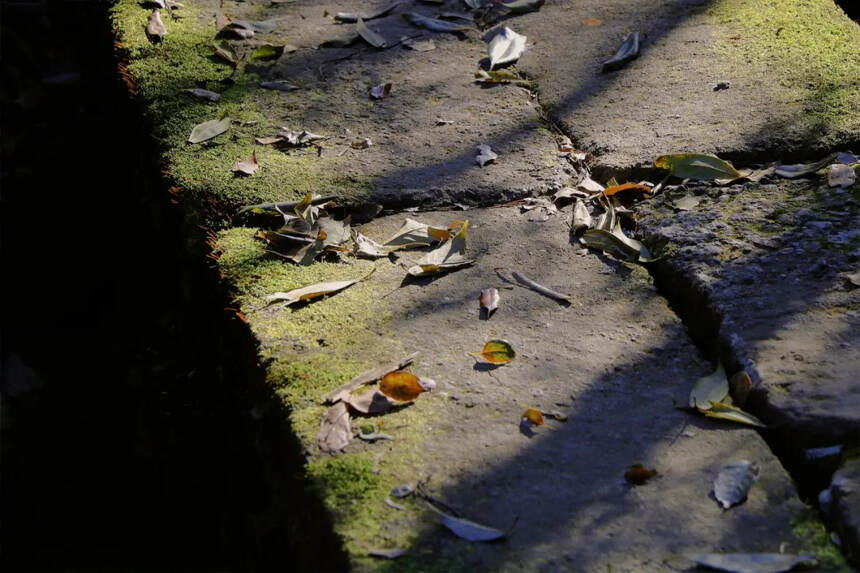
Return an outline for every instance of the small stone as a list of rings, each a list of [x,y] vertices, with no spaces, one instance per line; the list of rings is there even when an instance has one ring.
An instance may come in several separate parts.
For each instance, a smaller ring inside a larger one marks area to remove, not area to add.
[[[851,166],[842,164],[832,164],[828,170],[828,185],[831,187],[849,187],[854,184],[856,177],[854,170]]]
[[[728,90],[731,86],[731,82],[724,80],[718,82],[717,83],[714,87],[713,90],[714,91]]]

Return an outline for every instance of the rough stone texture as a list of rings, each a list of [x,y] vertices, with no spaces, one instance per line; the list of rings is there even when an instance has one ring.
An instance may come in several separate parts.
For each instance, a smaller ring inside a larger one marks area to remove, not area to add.
[[[660,263],[659,272],[678,306],[686,311],[692,329],[703,339],[719,340],[723,357],[734,368],[744,367],[759,384],[752,403],[771,425],[788,427],[799,440],[797,447],[860,442],[860,311],[860,290],[847,278],[860,260],[859,202],[850,191],[829,189],[824,181],[817,179],[793,182],[778,179],[771,183],[736,185],[726,188],[693,185],[670,190],[667,195],[647,205],[647,213],[640,221],[643,235],[653,243],[670,242],[670,254]],[[672,212],[671,201],[687,194],[701,197],[702,201],[693,211]]]
[[[831,504],[831,515],[839,525],[839,533],[841,541],[849,554],[853,556],[855,561],[860,553],[860,459],[855,458],[846,462],[841,469],[836,472],[831,483],[830,493],[832,497]]]

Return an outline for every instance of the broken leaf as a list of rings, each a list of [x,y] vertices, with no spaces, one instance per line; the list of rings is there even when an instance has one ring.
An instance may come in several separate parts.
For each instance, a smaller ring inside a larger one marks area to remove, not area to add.
[[[366,149],[372,146],[372,142],[370,138],[357,138],[351,142],[350,146],[354,149]]]
[[[515,358],[516,354],[512,346],[505,340],[498,339],[487,342],[480,353],[470,353],[470,355],[482,358],[492,364],[506,364],[510,362]]]
[[[469,220],[464,220],[458,231],[454,236],[420,259],[415,266],[409,268],[407,272],[412,276],[419,277],[455,270],[472,264],[475,261],[464,258]]]
[[[350,34],[337,38],[325,41],[318,45],[319,48],[342,48],[351,46],[358,41],[361,37],[357,32],[353,34]]]
[[[261,145],[270,145],[278,143],[284,141],[282,137],[274,136],[270,136],[268,137],[256,137],[255,142]]]
[[[208,101],[215,102],[219,101],[221,96],[220,94],[209,90],[197,88],[192,88],[183,90],[184,92],[189,93],[200,99],[204,99]]]
[[[603,191],[604,195],[609,196],[615,195],[619,193],[641,193],[648,194],[652,191],[650,188],[644,185],[629,182],[619,185],[615,185],[608,187]]]
[[[732,421],[756,427],[767,427],[762,421],[741,409],[731,405],[722,403],[711,403],[711,408],[704,410],[698,409],[708,417],[723,419]]]
[[[253,51],[250,57],[250,60],[260,60],[264,61],[275,60],[281,57],[286,49],[284,45],[263,44],[256,47]]]
[[[544,4],[545,0],[511,0],[513,1],[505,2],[499,1],[498,4],[515,13],[519,13],[519,14],[531,12],[537,10]]]
[[[718,363],[717,370],[711,374],[701,378],[696,381],[690,393],[689,400],[689,406],[703,410],[709,409],[711,403],[717,403],[722,402],[729,393],[729,386],[725,371],[722,363]]]
[[[741,370],[732,376],[729,380],[729,386],[730,394],[734,402],[735,403],[742,407],[745,403],[748,397],[752,387],[752,382],[750,377],[745,370]]]
[[[643,485],[653,477],[657,475],[656,469],[649,469],[639,463],[635,463],[625,472],[624,476],[626,480],[633,485]]]
[[[516,271],[512,271],[512,276],[521,284],[545,296],[564,302],[570,302],[570,296],[555,291],[537,283],[528,277]]]
[[[325,452],[336,452],[341,450],[346,447],[352,438],[352,433],[350,425],[349,413],[346,404],[342,403],[338,403],[331,407],[323,416],[320,423],[320,427],[317,437],[318,444],[321,450]]]
[[[732,180],[744,176],[729,163],[713,155],[705,154],[681,153],[660,156],[654,163],[657,167],[669,170],[672,175],[682,179],[686,178],[706,180],[727,179]]]
[[[500,70],[478,70],[475,74],[475,81],[479,83],[488,84],[507,84],[512,83],[519,86],[530,87],[532,82],[519,76],[515,71],[508,69],[502,69]]]
[[[639,32],[634,32],[629,34],[613,57],[603,63],[603,71],[610,71],[620,69],[628,62],[639,56]]]
[[[356,25],[356,30],[361,37],[363,39],[374,48],[383,49],[388,47],[388,41],[382,36],[367,26],[361,18],[358,18]]]
[[[240,28],[252,30],[258,33],[267,33],[273,31],[275,27],[275,23],[271,21],[259,21],[237,20],[233,20],[231,23],[232,25]]]
[[[328,137],[312,133],[306,130],[297,133],[283,127],[281,127],[279,134],[285,144],[296,147],[300,147],[310,145],[322,140],[328,139]]]
[[[435,228],[411,219],[407,218],[402,226],[393,236],[382,244],[392,250],[429,246],[434,243],[448,240],[452,235],[452,230],[462,223],[456,220],[449,228]]]
[[[730,573],[781,573],[790,571],[798,566],[809,567],[814,567],[818,565],[817,560],[811,555],[795,555],[780,553],[765,553],[753,554],[731,553],[709,553],[707,554],[688,554],[684,556],[699,565],[713,569]]]
[[[285,80],[272,80],[268,81],[263,81],[259,83],[259,86],[263,88],[286,92],[300,89],[297,85],[292,84]]]
[[[387,256],[387,254],[382,246],[371,239],[356,231],[353,231],[353,238],[355,245],[354,252],[357,257],[372,259],[382,258]]]
[[[419,353],[416,352],[396,362],[380,367],[369,370],[355,377],[345,384],[326,395],[323,400],[327,403],[334,403],[342,399],[358,388],[365,385],[370,384],[378,380],[388,373],[401,369],[412,363]]]
[[[209,140],[225,132],[230,128],[231,122],[230,117],[225,117],[220,120],[211,120],[197,125],[193,129],[188,138],[188,143],[194,144]]]
[[[238,56],[231,46],[225,42],[221,41],[222,42],[216,42],[212,44],[213,51],[215,55],[228,62],[235,65],[238,61]]]
[[[421,27],[438,32],[451,32],[449,33],[463,32],[476,29],[472,26],[463,24],[459,24],[444,20],[432,18],[413,12],[408,12],[402,15],[407,21],[416,26]]]
[[[255,150],[252,154],[251,158],[237,162],[233,165],[232,170],[235,173],[241,173],[249,176],[256,172],[259,168],[259,165],[256,159]]]
[[[714,482],[714,495],[723,508],[727,509],[744,501],[750,489],[760,477],[760,467],[756,462],[744,460],[727,464],[720,471]]]
[[[165,36],[167,32],[166,28],[160,16],[160,13],[158,9],[154,9],[149,17],[146,29],[146,33],[151,42],[161,42]]]
[[[599,18],[590,17],[588,18],[584,18],[582,21],[584,25],[589,26],[599,26],[603,24],[604,22],[603,20]]]
[[[689,211],[693,209],[701,203],[702,198],[695,196],[690,195],[686,195],[679,199],[672,201],[672,206],[676,209],[682,211]]]
[[[534,425],[544,425],[544,419],[541,411],[535,408],[528,408],[522,414],[521,418],[529,422]]]
[[[424,387],[421,385],[418,377],[411,373],[406,371],[395,371],[383,376],[379,383],[379,391],[388,397],[403,402],[411,401],[415,399],[424,391]]]
[[[357,395],[351,394],[342,398],[342,402],[348,404],[354,411],[364,414],[373,415],[385,413],[395,406],[395,402],[380,392],[379,390],[373,389],[373,390],[364,392]]]
[[[371,88],[369,94],[374,99],[383,99],[389,96],[391,91],[392,83],[386,83],[384,84],[380,84]]]
[[[480,144],[477,148],[478,153],[475,158],[477,164],[482,167],[489,163],[495,163],[496,159],[497,159],[499,155],[492,151],[491,146],[484,144]]]
[[[855,171],[851,166],[839,163],[830,166],[828,170],[828,185],[831,187],[839,187],[846,188],[852,186],[856,179]]]
[[[488,289],[483,289],[481,292],[479,301],[481,310],[488,320],[490,317],[498,307],[498,304],[500,299],[498,290],[495,288],[490,288]]]
[[[366,21],[376,19],[385,16],[402,3],[402,0],[398,0],[368,15],[363,14],[339,12],[333,17],[337,21],[347,23],[354,23],[360,20]]]
[[[604,191],[604,187],[589,177],[586,176],[584,179],[577,184],[577,189],[591,193],[598,193]]]
[[[404,548],[398,548],[394,549],[371,549],[368,551],[368,555],[376,557],[380,557],[388,559],[396,559],[401,556],[405,554],[408,550]]]
[[[423,40],[411,39],[407,39],[401,42],[403,45],[408,48],[418,52],[426,52],[431,51],[437,49],[435,44],[431,39]]]
[[[285,301],[287,306],[302,301],[306,301],[338,292],[347,288],[360,281],[362,279],[356,279],[345,281],[336,281],[312,284],[308,286],[286,292],[281,292],[275,293],[266,297],[267,303]]]
[[[429,504],[427,505],[442,516],[442,523],[457,536],[468,541],[490,541],[507,536],[505,532],[497,529],[479,524],[459,517],[455,517],[436,508]]]
[[[835,154],[832,154],[819,161],[807,164],[802,164],[780,165],[775,169],[774,173],[779,176],[785,178],[797,178],[814,173],[822,169],[831,163],[835,157],[839,157]]]
[[[612,232],[596,228],[585,231],[580,240],[588,247],[602,250],[622,260],[630,260],[645,263],[654,261],[648,249],[642,243],[623,234],[620,225],[616,224]]]
[[[592,226],[593,220],[583,200],[578,198],[574,206],[572,213],[572,223],[571,228],[573,233],[578,236],[582,234]]]
[[[499,32],[495,34],[489,42],[489,49],[490,69],[493,69],[497,65],[505,64],[516,61],[521,56],[525,49],[527,37],[522,35],[518,34],[506,26]]]

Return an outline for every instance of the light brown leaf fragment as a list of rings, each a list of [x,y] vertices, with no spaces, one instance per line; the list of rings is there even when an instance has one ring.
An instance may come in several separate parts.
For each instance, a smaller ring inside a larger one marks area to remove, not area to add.
[[[212,43],[212,48],[215,55],[228,62],[234,65],[236,65],[238,61],[238,56],[231,46],[225,42],[220,42]]]
[[[367,26],[361,18],[359,18],[356,23],[356,30],[361,37],[363,39],[369,44],[375,48],[382,49],[389,47],[388,41],[382,36]]]
[[[362,279],[356,279],[352,280],[327,282],[313,284],[308,286],[286,292],[281,292],[275,293],[266,297],[267,303],[285,301],[287,306],[302,301],[307,301],[324,296],[336,293],[345,289],[359,282]]]
[[[269,145],[276,144],[284,140],[283,138],[278,136],[269,136],[265,137],[256,137],[255,140],[257,144],[264,145]]]
[[[650,469],[639,463],[635,463],[624,474],[625,479],[634,486],[644,485],[646,483],[652,478],[657,475],[656,469]]]
[[[577,199],[572,212],[572,220],[571,229],[574,234],[578,236],[581,235],[592,226],[593,220],[586,206],[582,199]]]
[[[571,299],[569,295],[562,294],[543,286],[524,275],[516,271],[512,271],[512,276],[521,284],[547,297],[560,301],[570,303]]]
[[[490,146],[485,144],[481,144],[476,148],[478,153],[475,158],[476,163],[481,167],[485,166],[488,163],[495,163],[499,155],[493,152]]]
[[[241,173],[249,176],[252,175],[260,168],[256,158],[255,151],[252,154],[251,158],[237,162],[233,165],[232,170],[235,173]]]
[[[421,39],[406,39],[401,43],[406,47],[412,50],[419,52],[428,52],[436,49],[436,44],[430,39],[423,40]]]
[[[616,53],[613,57],[603,63],[603,72],[620,69],[628,62],[639,56],[639,32],[634,32],[629,34]]]
[[[193,129],[188,138],[188,143],[194,144],[203,142],[213,138],[225,132],[230,128],[231,122],[231,117],[225,117],[220,120],[212,120],[196,125]]]
[[[158,9],[154,9],[148,20],[146,28],[146,33],[151,42],[157,43],[161,42],[168,32],[162,20]]]
[[[342,403],[346,403],[353,410],[359,413],[373,415],[385,413],[395,405],[394,401],[386,396],[378,390],[372,390],[356,395],[352,394],[342,399]]]
[[[475,261],[465,258],[464,254],[466,249],[467,229],[469,225],[469,221],[465,219],[455,235],[435,249],[417,261],[416,265],[409,268],[407,272],[410,276],[421,277],[456,270],[471,265]]]
[[[382,99],[387,98],[390,94],[392,86],[392,83],[388,82],[390,83],[380,84],[375,86],[370,89],[370,94],[371,98],[376,99]]]
[[[338,403],[328,409],[323,416],[320,423],[320,427],[317,437],[318,445],[322,451],[331,453],[339,451],[343,449],[348,445],[352,438],[352,434],[348,409],[345,403]]]
[[[480,306],[487,319],[489,319],[498,307],[498,304],[500,299],[498,290],[495,288],[490,288],[488,289],[482,289],[480,297]]]
[[[357,231],[353,231],[354,252],[357,257],[371,259],[383,258],[387,256],[383,246]]]
[[[722,403],[711,403],[711,407],[705,410],[699,409],[705,416],[732,421],[743,424],[755,427],[767,427],[764,423],[753,415],[748,413],[741,409],[731,405]]]
[[[455,221],[449,228],[438,228],[407,218],[402,226],[393,236],[382,244],[392,250],[429,246],[435,243],[448,240],[452,235],[452,230],[463,223],[459,221]]]
[[[398,361],[366,371],[352,379],[338,388],[326,395],[322,400],[326,403],[335,403],[347,396],[352,392],[360,387],[377,381],[387,374],[405,367],[412,363],[419,354],[418,352],[414,352]]]

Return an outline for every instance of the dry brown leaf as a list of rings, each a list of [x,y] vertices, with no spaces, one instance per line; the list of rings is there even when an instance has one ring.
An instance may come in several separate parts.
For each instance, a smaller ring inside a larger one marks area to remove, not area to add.
[[[233,165],[232,170],[235,173],[241,173],[249,176],[254,174],[260,167],[257,161],[255,151],[253,151],[251,158],[237,162]]]
[[[346,405],[341,402],[331,407],[323,416],[321,420],[320,427],[317,437],[318,444],[321,450],[325,452],[336,452],[343,449],[348,445],[352,438],[352,432],[350,424],[349,413]]]

